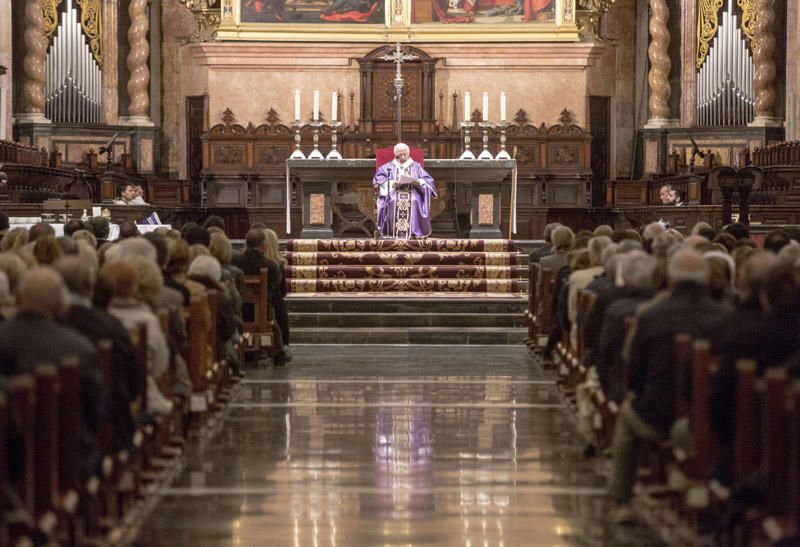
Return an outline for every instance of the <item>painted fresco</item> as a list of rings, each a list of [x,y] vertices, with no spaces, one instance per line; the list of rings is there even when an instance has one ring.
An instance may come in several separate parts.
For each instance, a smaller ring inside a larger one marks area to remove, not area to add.
[[[417,23],[429,23],[433,22],[448,23],[502,24],[506,23],[543,22],[555,22],[556,0],[413,0],[412,10],[412,22]]]
[[[291,23],[296,24],[329,23],[378,24],[384,23],[384,0],[241,0],[240,11],[242,23]]]

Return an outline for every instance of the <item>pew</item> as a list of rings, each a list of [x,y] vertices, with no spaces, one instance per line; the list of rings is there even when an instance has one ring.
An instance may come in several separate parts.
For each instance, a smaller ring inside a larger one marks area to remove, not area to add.
[[[57,436],[58,418],[58,376],[55,364],[38,365],[34,372],[36,387],[35,406],[34,455],[34,516],[36,520],[37,531],[49,539],[54,534],[58,521],[54,510],[58,504],[58,488],[59,484],[58,469],[58,440]]]
[[[8,383],[9,395],[9,409],[18,419],[17,425],[21,436],[21,446],[22,458],[19,475],[10,477],[11,486],[21,502],[19,508],[8,515],[9,533],[11,537],[12,543],[26,537],[34,530],[35,462],[34,456],[35,440],[34,436],[35,426],[35,380],[32,374],[23,374],[11,378]]]
[[[760,459],[759,414],[759,408],[758,394],[756,389],[757,365],[752,359],[742,359],[736,362],[736,397],[734,455],[735,463],[734,484],[743,484],[758,468]]]
[[[531,348],[535,348],[537,344],[536,317],[538,306],[537,286],[540,269],[539,263],[532,263],[529,265],[528,288],[528,306],[525,312],[525,316],[528,327],[528,342]]]
[[[207,331],[204,318],[207,307],[207,296],[194,296],[191,300],[187,317],[187,337],[184,349],[184,358],[187,364],[190,379],[195,393],[205,392],[209,385],[208,378]],[[193,397],[193,410],[205,411],[205,408],[195,408],[195,397]]]
[[[689,416],[694,449],[694,453],[690,462],[690,475],[697,479],[707,479],[711,469],[716,448],[712,432],[709,411],[710,387],[712,375],[716,368],[717,364],[711,353],[710,343],[706,340],[696,340],[693,345],[692,372],[692,386]]]
[[[788,515],[786,502],[790,496],[787,490],[789,451],[788,439],[789,435],[787,407],[789,384],[787,371],[782,368],[769,368],[764,375],[764,386],[762,410],[762,427],[761,466],[765,481],[765,510],[770,517],[782,519]]]
[[[248,349],[255,351],[259,355],[266,351],[271,357],[276,353],[275,332],[279,330],[275,321],[271,319],[270,314],[268,292],[268,269],[262,268],[257,276],[245,276],[245,290],[242,296],[242,318],[244,331],[249,334]]]
[[[545,269],[542,272],[541,292],[540,301],[541,314],[537,315],[538,335],[549,335],[553,327],[553,311],[552,307],[553,301],[553,294],[555,283],[555,272]]]
[[[9,417],[7,396],[4,392],[0,391],[0,492],[6,492],[8,481],[7,473],[8,465],[6,450],[8,439],[8,425]],[[10,545],[10,540],[6,519],[5,508],[0,508],[0,545]]]

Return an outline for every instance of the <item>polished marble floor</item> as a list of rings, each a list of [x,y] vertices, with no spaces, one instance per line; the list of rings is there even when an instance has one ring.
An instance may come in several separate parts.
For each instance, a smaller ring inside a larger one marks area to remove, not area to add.
[[[142,528],[135,545],[345,547],[378,546],[454,546],[471,547],[660,545],[645,527],[619,528],[610,523],[610,509],[597,461],[582,457],[583,445],[550,377],[529,359],[523,346],[296,346],[294,362],[286,368],[249,371],[219,435],[206,445],[190,450],[187,471],[165,494]]]

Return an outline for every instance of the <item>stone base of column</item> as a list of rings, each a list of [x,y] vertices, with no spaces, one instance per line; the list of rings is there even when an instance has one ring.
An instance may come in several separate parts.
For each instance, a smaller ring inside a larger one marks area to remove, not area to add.
[[[145,116],[126,116],[118,118],[121,125],[125,125],[141,127],[153,127],[154,125],[153,121],[149,117]]]
[[[784,127],[784,122],[783,118],[762,116],[756,116],[752,122],[747,125],[750,127]]]
[[[679,119],[653,118],[648,120],[644,127],[646,129],[655,129],[672,128],[679,127]]]
[[[41,113],[17,113],[13,115],[13,120],[15,124],[52,124],[51,120],[47,118]]]

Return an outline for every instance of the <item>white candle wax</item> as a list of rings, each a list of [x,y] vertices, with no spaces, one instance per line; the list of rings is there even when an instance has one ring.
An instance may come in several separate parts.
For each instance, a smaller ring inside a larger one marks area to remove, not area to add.
[[[333,93],[332,91],[331,108],[331,122],[337,122],[338,106],[338,94],[335,90]]]
[[[488,113],[489,109],[489,103],[488,92],[483,92],[483,106],[482,119],[484,122],[488,122],[489,117]]]
[[[318,121],[319,117],[319,91],[315,89],[313,99],[313,121]]]
[[[470,92],[466,91],[464,95],[464,122],[469,122],[470,120]]]
[[[507,121],[506,120],[506,96],[505,92],[501,92],[500,111],[500,120],[503,122]]]
[[[301,109],[300,94],[300,90],[296,88],[295,92],[294,103],[294,120],[301,120]]]

